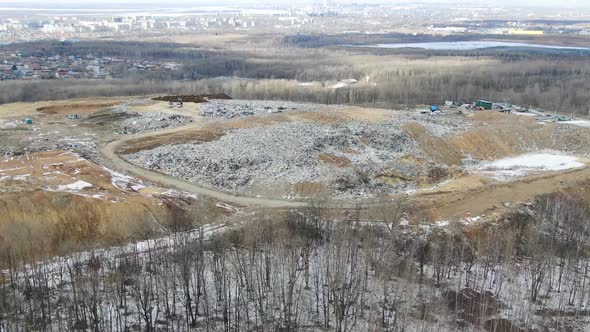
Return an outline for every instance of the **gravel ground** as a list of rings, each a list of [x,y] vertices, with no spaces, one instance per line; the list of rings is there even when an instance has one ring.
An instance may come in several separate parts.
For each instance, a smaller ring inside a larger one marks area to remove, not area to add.
[[[400,125],[412,121],[417,122],[424,126],[430,135],[440,137],[445,137],[452,133],[459,133],[467,130],[471,125],[469,121],[464,118],[455,115],[441,114],[422,114],[418,112],[402,112],[392,120],[395,124]]]
[[[147,113],[127,112],[129,117],[121,122],[116,132],[123,134],[133,134],[141,132],[157,130],[168,128],[172,128],[180,126],[193,121],[191,118],[183,115],[173,115],[161,112]]]
[[[305,123],[280,123],[262,127],[232,130],[218,140],[200,144],[184,144],[163,146],[150,150],[142,151],[125,156],[130,162],[195,183],[205,184],[212,187],[245,193],[254,185],[270,185],[274,183],[287,183],[316,182],[325,183],[337,197],[370,197],[382,192],[395,192],[414,188],[415,183],[410,179],[415,179],[426,171],[433,164],[420,165],[404,163],[401,158],[409,155],[419,158],[426,158],[411,138],[401,130],[400,126],[409,121],[420,121],[431,135],[443,136],[453,131],[464,129],[467,125],[466,121],[416,114],[403,114],[383,123],[357,123],[328,125]],[[319,157],[327,155],[345,163],[344,167],[323,161]],[[384,174],[403,181],[384,181],[379,178]]]
[[[184,125],[192,121],[191,117],[179,114],[172,114],[165,112],[132,112],[127,105],[118,105],[107,110],[100,111],[81,118],[80,123],[85,126],[109,132],[114,132],[120,134],[133,134],[141,132],[152,131],[167,128],[172,128]]]
[[[280,113],[290,111],[316,111],[329,107],[325,105],[315,104],[296,103],[284,101],[266,101],[244,100],[212,100],[207,103],[202,104],[200,114],[205,117],[226,118],[226,119],[239,117],[243,117],[261,114],[267,114]]]

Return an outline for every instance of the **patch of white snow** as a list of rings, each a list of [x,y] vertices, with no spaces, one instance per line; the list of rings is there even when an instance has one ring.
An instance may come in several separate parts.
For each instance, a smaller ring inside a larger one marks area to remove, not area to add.
[[[92,184],[89,183],[81,180],[79,180],[75,182],[67,185],[61,185],[58,187],[58,191],[65,191],[72,190],[72,191],[83,190],[81,189],[92,187]]]
[[[509,158],[505,158],[484,164],[477,169],[485,174],[489,175],[493,178],[500,180],[507,180],[511,178],[523,176],[536,172],[545,171],[558,171],[582,167],[585,167],[584,163],[579,162],[577,157],[573,156],[562,155],[555,153],[546,152],[544,153],[531,153]]]

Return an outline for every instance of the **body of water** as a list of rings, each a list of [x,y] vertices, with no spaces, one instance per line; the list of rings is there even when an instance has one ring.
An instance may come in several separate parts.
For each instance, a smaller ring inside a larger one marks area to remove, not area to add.
[[[367,45],[358,47],[389,48],[395,49],[404,48],[419,48],[429,50],[471,50],[493,48],[540,48],[560,50],[581,50],[590,51],[590,47],[559,46],[525,43],[508,42],[488,41],[457,41],[455,42],[438,42],[416,43],[405,43],[383,44]]]

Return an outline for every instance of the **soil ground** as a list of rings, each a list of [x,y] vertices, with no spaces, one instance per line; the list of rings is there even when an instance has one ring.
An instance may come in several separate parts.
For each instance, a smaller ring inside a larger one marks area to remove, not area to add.
[[[225,120],[200,117],[200,104],[186,103],[182,109],[169,107],[167,102],[152,101],[151,97],[97,98],[55,102],[21,103],[0,106],[0,120],[11,125],[0,129],[4,148],[15,147],[20,149],[17,154],[0,161],[0,193],[4,211],[0,224],[0,237],[8,238],[15,223],[26,223],[27,219],[40,223],[47,210],[53,215],[45,224],[64,232],[69,228],[57,227],[83,210],[93,223],[93,235],[105,242],[121,241],[132,232],[155,233],[159,226],[173,218],[173,206],[185,207],[201,200],[216,215],[224,211],[215,204],[220,201],[232,204],[248,211],[260,211],[308,206],[307,200],[244,196],[200,186],[128,163],[119,155],[167,144],[216,140],[230,130],[268,125],[279,122],[348,123],[357,121],[382,122],[401,111],[344,107],[334,107],[320,113],[298,111]],[[542,124],[528,117],[511,116],[494,112],[483,112],[465,115],[474,125],[468,131],[451,135],[443,139],[429,135],[419,123],[408,123],[404,130],[434,159],[452,165],[461,164],[464,153],[478,159],[489,160],[520,154],[531,148],[559,150],[581,156],[589,155],[590,128],[580,128],[573,132],[563,131],[555,124]],[[478,216],[493,218],[514,204],[527,201],[539,194],[579,186],[590,181],[590,167],[558,172],[545,172],[502,182],[487,178],[482,175],[451,172],[451,177],[434,185],[425,183],[415,191],[404,195],[387,197],[383,200],[364,202],[370,205],[386,205],[402,196],[419,210],[426,211],[430,220],[457,220]],[[124,103],[129,111],[141,113],[160,112],[190,116],[194,121],[181,127],[131,135],[117,134],[103,124],[81,124],[84,118]],[[324,200],[328,194],[324,183],[312,182],[292,184],[292,189],[298,196]],[[350,160],[330,155],[321,155],[322,160],[337,167],[350,167]],[[331,201],[328,206],[341,211],[355,208],[357,201]],[[67,114],[81,114],[82,120],[68,120]],[[33,125],[26,125],[21,122],[26,117],[33,117]],[[64,200],[70,202],[68,210],[59,208]],[[267,193],[273,194],[273,188],[258,188]],[[55,142],[63,142],[61,150],[55,147]],[[76,235],[75,243],[87,238]],[[62,241],[68,239],[67,234],[61,234]]]

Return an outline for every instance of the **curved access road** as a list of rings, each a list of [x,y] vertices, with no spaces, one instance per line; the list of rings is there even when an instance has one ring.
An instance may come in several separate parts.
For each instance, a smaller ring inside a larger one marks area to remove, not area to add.
[[[449,188],[442,187],[434,190],[426,190],[410,195],[415,203],[432,211],[437,218],[445,219],[469,215],[476,216],[482,213],[488,213],[491,205],[498,210],[503,209],[503,202],[510,201],[524,201],[530,199],[536,195],[560,188],[565,188],[579,186],[581,181],[585,181],[590,178],[590,160],[585,160],[587,167],[555,172],[551,172],[519,178],[512,181],[496,183],[482,182],[477,181],[472,185],[464,183],[474,179],[470,177],[454,180]],[[195,122],[185,126],[127,136],[121,139],[109,143],[102,147],[101,152],[102,156],[115,169],[125,171],[149,181],[199,195],[205,195],[224,202],[242,206],[255,206],[273,208],[299,208],[309,206],[310,201],[257,197],[232,193],[196,184],[174,177],[140,167],[129,162],[116,154],[133,140],[142,139],[147,139],[151,137],[203,129],[205,125],[211,125],[210,121],[205,122],[191,114]],[[353,208],[358,207],[358,202],[331,202],[327,205],[331,208]],[[363,206],[388,204],[384,202],[368,202]]]
[[[131,135],[107,144],[101,149],[101,154],[111,165],[115,170],[122,170],[149,181],[178,189],[199,195],[205,195],[225,202],[243,206],[249,206],[253,205],[258,206],[274,208],[298,208],[310,205],[308,201],[277,199],[241,195],[207,187],[191,183],[184,180],[140,167],[129,162],[116,153],[130,141],[165,134],[169,134],[196,129],[202,128],[202,123],[191,123],[191,124],[175,128]]]

